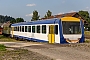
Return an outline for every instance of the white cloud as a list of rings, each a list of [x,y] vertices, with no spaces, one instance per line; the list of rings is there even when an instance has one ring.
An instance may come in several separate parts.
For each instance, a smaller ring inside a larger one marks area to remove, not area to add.
[[[64,12],[63,13],[59,13],[56,15],[64,14]]]
[[[86,10],[90,12],[90,7],[86,7]]]
[[[36,6],[36,4],[28,4],[25,6],[30,6],[31,7],[32,6]]]
[[[89,7],[86,7],[86,9],[89,9]]]
[[[26,16],[28,17],[28,16],[32,17],[33,15],[33,13],[25,15]],[[39,12],[38,15],[40,15]]]
[[[73,10],[72,10],[69,12],[77,12]]]
[[[68,12],[61,12],[55,15],[58,15],[66,13],[77,12],[73,10],[72,10]]]
[[[32,17],[33,15],[33,13],[25,15],[28,16]]]
[[[81,10],[85,11],[88,11],[90,14],[90,7],[85,7],[87,8]]]

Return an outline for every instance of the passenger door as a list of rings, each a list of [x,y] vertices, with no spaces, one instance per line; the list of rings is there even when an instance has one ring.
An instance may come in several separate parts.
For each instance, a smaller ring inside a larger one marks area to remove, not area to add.
[[[55,36],[54,29],[55,31],[54,26],[55,25],[49,25],[49,32],[48,37],[49,43],[55,43]]]

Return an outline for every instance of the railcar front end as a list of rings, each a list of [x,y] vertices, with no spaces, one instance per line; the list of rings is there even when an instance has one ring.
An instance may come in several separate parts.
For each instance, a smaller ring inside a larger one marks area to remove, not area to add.
[[[79,18],[69,17],[65,17],[61,19],[62,21],[62,31],[64,39],[67,43],[80,43],[84,42],[84,26],[82,20],[78,19]]]

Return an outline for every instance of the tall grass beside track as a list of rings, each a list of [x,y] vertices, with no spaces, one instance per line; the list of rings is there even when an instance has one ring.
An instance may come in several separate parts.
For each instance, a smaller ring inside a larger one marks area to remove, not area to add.
[[[6,46],[0,44],[0,51],[6,51]]]
[[[0,35],[0,42],[16,42],[18,40],[12,39],[9,37],[5,37],[7,36]]]
[[[85,36],[85,43],[90,43],[90,31],[86,31],[84,32]]]

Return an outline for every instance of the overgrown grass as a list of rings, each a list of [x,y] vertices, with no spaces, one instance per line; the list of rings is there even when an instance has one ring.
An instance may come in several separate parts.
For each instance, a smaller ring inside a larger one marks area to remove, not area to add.
[[[0,41],[3,42],[16,42],[18,40],[12,39],[11,38],[1,35],[0,35]]]
[[[85,31],[84,34],[86,35],[90,35],[90,31]]]
[[[6,46],[0,44],[0,51],[6,51]]]
[[[85,43],[90,43],[90,38],[88,41],[86,38]]]

